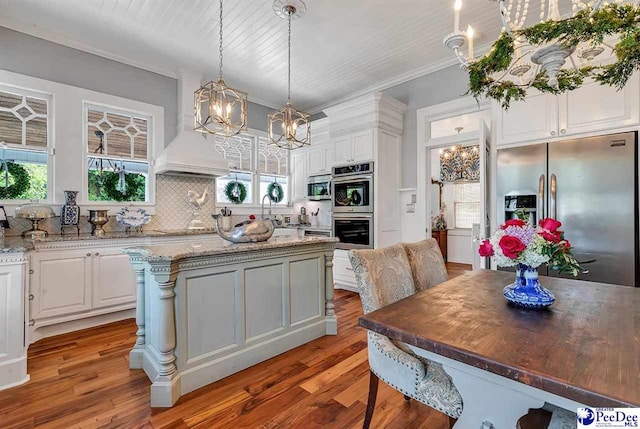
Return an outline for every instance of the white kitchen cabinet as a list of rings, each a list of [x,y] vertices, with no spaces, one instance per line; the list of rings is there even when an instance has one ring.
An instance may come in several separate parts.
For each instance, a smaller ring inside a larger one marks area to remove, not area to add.
[[[558,102],[555,95],[542,93],[532,90],[531,95],[527,97],[526,101],[519,101],[512,102],[508,110],[506,111],[496,103],[495,108],[497,109],[498,145],[504,145],[519,142],[532,140],[536,140],[555,137],[558,133],[558,121],[557,117],[558,109]]]
[[[295,151],[291,156],[291,162],[292,198],[293,201],[298,201],[306,199],[307,173],[307,156],[306,151]]]
[[[351,263],[349,259],[347,250],[339,249],[334,250],[333,270],[334,282],[334,287],[338,289],[342,289],[354,292],[358,292],[355,276]]]
[[[91,252],[86,250],[72,250],[68,251],[62,251],[35,253],[32,258],[32,266],[33,274],[31,280],[31,293],[33,297],[31,318],[35,320],[51,317],[71,314],[90,310],[92,305],[91,298]]]
[[[620,91],[613,87],[601,85],[593,81],[587,82],[581,87],[559,97],[559,129],[560,135],[572,135],[620,127],[636,125],[640,120],[639,116],[640,94],[638,88],[638,79],[634,77],[628,81],[626,86]]]
[[[307,159],[307,176],[323,174],[330,174],[334,163],[334,151],[333,146],[330,142],[323,144],[313,145],[306,151]]]
[[[93,277],[92,288],[92,309],[101,308],[118,305],[136,302],[136,290],[135,275],[129,260],[128,255],[122,253],[121,248],[113,248],[109,249],[101,249],[93,253],[92,260],[92,273]]]
[[[352,154],[352,148],[351,137],[352,136],[348,135],[334,140],[334,161],[336,165],[346,164],[351,162]]]
[[[26,282],[25,278],[27,269],[28,259],[23,253],[5,253],[0,256],[0,384],[0,390],[23,384],[29,380],[27,372],[27,347],[29,343],[26,309],[27,296],[25,286]]]
[[[596,82],[588,81],[580,88],[560,95],[546,94],[532,90],[526,100],[512,103],[508,111],[504,111],[496,102],[493,106],[497,122],[497,146],[525,142],[544,141],[595,132],[611,132],[618,128],[631,127],[640,123],[640,78],[635,74],[621,91],[609,86],[603,86]]]
[[[372,129],[369,130],[361,131],[338,138],[334,140],[334,160],[336,165],[372,160],[374,159],[374,134]]]
[[[374,156],[374,145],[373,130],[372,129],[352,134],[352,162],[356,162],[373,160]]]

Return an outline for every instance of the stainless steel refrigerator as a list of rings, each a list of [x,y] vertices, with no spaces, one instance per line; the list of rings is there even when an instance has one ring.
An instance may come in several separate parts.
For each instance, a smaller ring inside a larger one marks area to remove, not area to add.
[[[497,211],[499,224],[514,216],[516,211],[524,209],[536,220],[551,216],[562,222],[566,237],[572,244],[578,261],[596,260],[584,266],[590,271],[577,277],[584,280],[631,286],[640,286],[638,274],[638,150],[637,132],[625,133],[497,150]],[[541,269],[540,274],[557,276],[557,272]]]

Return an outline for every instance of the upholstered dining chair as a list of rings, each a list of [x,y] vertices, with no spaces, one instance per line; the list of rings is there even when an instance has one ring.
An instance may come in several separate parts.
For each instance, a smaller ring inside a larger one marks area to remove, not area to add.
[[[368,354],[370,369],[370,383],[368,400],[363,429],[368,429],[371,422],[376,400],[379,379],[405,395],[406,401],[412,398],[449,416],[451,427],[462,411],[462,399],[451,379],[445,372],[440,364],[415,356],[406,345],[391,341],[388,337],[368,331]],[[415,293],[415,286],[407,254],[402,243],[394,246],[372,250],[353,250],[348,253],[356,278],[359,292],[365,314],[396,302]]]
[[[431,238],[415,243],[403,243],[410,265],[416,291],[420,291],[425,290],[444,282],[448,280],[448,275],[446,267],[439,245],[435,239]]]

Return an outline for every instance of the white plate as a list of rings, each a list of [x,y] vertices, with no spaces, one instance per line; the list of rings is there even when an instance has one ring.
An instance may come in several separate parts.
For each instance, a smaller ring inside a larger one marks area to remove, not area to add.
[[[149,223],[151,219],[149,213],[145,210],[141,208],[135,209],[131,209],[128,207],[124,207],[116,214],[116,218],[117,222],[128,227],[139,227]]]

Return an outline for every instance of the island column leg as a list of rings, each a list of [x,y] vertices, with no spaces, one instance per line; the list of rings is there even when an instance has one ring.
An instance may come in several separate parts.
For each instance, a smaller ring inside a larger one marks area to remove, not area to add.
[[[325,312],[326,334],[329,335],[337,335],[337,321],[334,308],[334,292],[333,269],[333,249],[325,251]]]
[[[136,342],[129,356],[129,365],[130,369],[143,369],[143,356],[146,342],[145,337],[145,272],[143,263],[133,262],[133,264],[136,276],[136,287],[137,291],[136,302],[136,319],[137,329],[136,333],[137,337]]]
[[[159,331],[158,350],[160,355],[158,359],[158,374],[151,386],[151,407],[171,407],[177,400],[180,396],[180,379],[177,372],[175,350],[176,346],[175,301],[174,299],[176,295],[174,289],[176,281],[176,274],[173,272],[169,274],[156,274],[156,279],[159,292],[159,313],[158,317],[159,327]]]

